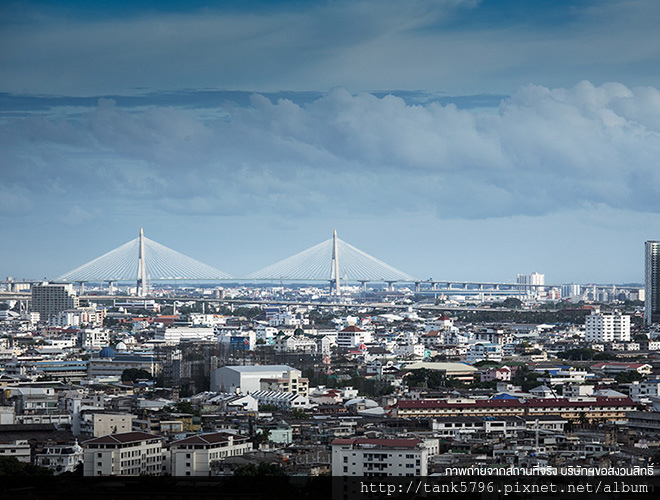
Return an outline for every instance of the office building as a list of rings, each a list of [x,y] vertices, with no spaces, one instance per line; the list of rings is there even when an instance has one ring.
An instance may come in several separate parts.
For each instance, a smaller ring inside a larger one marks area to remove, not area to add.
[[[649,325],[660,321],[660,241],[647,241],[645,244],[645,311],[644,316],[645,324]]]

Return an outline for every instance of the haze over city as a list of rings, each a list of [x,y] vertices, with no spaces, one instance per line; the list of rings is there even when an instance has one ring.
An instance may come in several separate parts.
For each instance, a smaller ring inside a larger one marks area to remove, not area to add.
[[[660,7],[656,1],[362,1],[326,2],[142,2],[140,7],[121,1],[82,6],[77,2],[5,2],[1,8],[0,51],[0,226],[3,230],[0,277],[54,278],[136,237],[142,225],[148,238],[239,277],[330,238],[335,227],[342,239],[419,279],[514,281],[516,273],[544,272],[547,282],[642,283],[644,241],[660,238],[658,154],[660,150],[660,39],[656,36]]]

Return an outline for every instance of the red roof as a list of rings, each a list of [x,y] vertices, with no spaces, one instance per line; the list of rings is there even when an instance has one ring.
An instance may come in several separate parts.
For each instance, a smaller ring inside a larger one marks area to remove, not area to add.
[[[359,327],[352,325],[350,326],[349,326],[340,331],[340,333],[343,332],[364,332],[365,330],[359,328]]]
[[[508,400],[476,400],[473,402],[449,402],[446,400],[426,400],[403,400],[398,402],[395,406],[399,408],[413,409],[416,408],[447,408],[470,407],[476,408],[493,407],[519,407],[523,405],[518,399]]]
[[[565,398],[551,399],[534,399],[528,400],[526,404],[531,407],[553,407],[572,406],[576,407],[587,406],[634,406],[635,404],[632,399],[625,397],[614,398],[600,397],[596,397],[596,401],[591,400],[573,401]]]
[[[122,444],[157,439],[163,439],[159,436],[158,436],[142,432],[129,432],[125,433],[113,434],[91,439],[84,442],[83,444]]]
[[[494,408],[509,407],[513,408],[520,407],[554,407],[607,406],[634,406],[634,402],[629,397],[617,398],[597,397],[595,401],[586,400],[578,401],[565,398],[549,399],[530,399],[523,402],[517,399],[502,399],[476,400],[473,402],[453,402],[451,403],[446,400],[403,400],[398,402],[395,406],[402,409],[418,409],[449,408]]]

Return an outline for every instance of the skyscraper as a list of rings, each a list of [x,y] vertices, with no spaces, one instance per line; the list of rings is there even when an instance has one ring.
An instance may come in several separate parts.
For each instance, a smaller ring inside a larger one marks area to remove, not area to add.
[[[647,241],[645,244],[645,312],[644,316],[645,324],[649,325],[653,323],[660,322],[660,241]]]

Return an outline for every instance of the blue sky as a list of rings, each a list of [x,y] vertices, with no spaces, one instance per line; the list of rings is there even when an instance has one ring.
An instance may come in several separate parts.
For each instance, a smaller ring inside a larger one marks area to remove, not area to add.
[[[650,0],[604,1],[342,0],[329,2],[84,2],[4,2],[0,10],[0,223],[4,235],[0,253],[0,277],[53,278],[135,237],[141,225],[152,239],[237,276],[248,273],[329,238],[336,227],[342,239],[419,278],[511,281],[517,273],[544,272],[549,282],[642,282],[643,241],[659,238],[660,180],[657,165],[660,147],[660,3]]]

